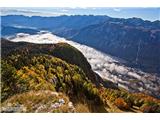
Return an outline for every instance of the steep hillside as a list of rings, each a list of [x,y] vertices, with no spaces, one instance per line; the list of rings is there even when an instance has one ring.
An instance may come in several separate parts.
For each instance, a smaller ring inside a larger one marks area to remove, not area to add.
[[[103,85],[107,85],[108,84],[104,82],[98,74],[94,73],[91,69],[91,67],[87,60],[82,53],[75,48],[70,45],[65,43],[51,44],[45,44],[41,45],[29,43],[20,42],[16,43],[5,40],[2,40],[1,42],[2,46],[2,58],[4,58],[9,55],[20,53],[22,55],[17,57],[20,59],[24,60],[19,62],[14,60],[16,59],[14,58],[13,57],[11,64],[16,64],[17,68],[20,68],[22,64],[23,65],[27,64],[27,60],[26,62],[25,59],[30,59],[26,56],[28,55],[41,54],[45,54],[52,55],[56,57],[60,58],[68,62],[69,63],[74,64],[78,66],[83,69],[83,70],[86,74],[88,78],[92,80],[96,85],[100,85],[102,83]],[[3,52],[4,49],[5,52]]]
[[[53,55],[53,53],[57,56],[62,58],[73,64],[81,65],[81,66],[89,78],[98,86],[102,84],[106,87],[114,88],[121,87],[131,92],[139,92],[147,94],[153,96],[157,98],[160,98],[160,93],[159,95],[160,87],[159,89],[160,81],[160,77],[159,77],[154,74],[146,73],[139,69],[135,69],[131,67],[127,67],[126,65],[126,61],[123,60],[109,55],[99,51],[91,47],[71,41],[54,35],[55,34],[47,33],[39,33],[41,34],[31,35],[25,35],[21,37],[17,37],[10,40],[18,43],[15,44],[22,44],[22,41],[26,42],[35,43],[39,44],[40,45],[33,44],[29,44],[27,47],[22,45],[21,46],[18,51],[25,51],[21,54],[27,54],[25,53],[27,52],[29,47],[30,52],[34,54],[40,54],[41,52],[47,54]],[[88,61],[92,66],[92,70],[90,70],[90,68],[87,62]],[[94,72],[98,73],[104,80],[103,80],[96,74]],[[64,42],[70,44],[70,45],[64,44]],[[79,52],[80,50],[84,55],[84,56]],[[108,80],[113,82],[109,83]],[[81,64],[84,62],[85,64],[86,65]],[[24,58],[26,57],[23,55],[23,59]],[[22,64],[23,63],[19,63],[18,65]],[[114,82],[113,86],[111,83]],[[74,46],[74,47],[69,46],[71,45]],[[53,47],[53,43],[55,47]],[[78,58],[79,60],[78,62],[77,60]],[[74,49],[77,48],[78,50]],[[83,61],[82,63],[80,61]],[[10,45],[12,44],[7,44]],[[13,48],[9,49],[10,50]],[[7,54],[7,49],[6,52]],[[85,56],[86,58],[83,57]]]
[[[94,107],[97,101],[100,107],[101,107],[103,103],[101,102],[100,98],[97,94],[98,89],[96,87],[86,76],[82,69],[75,65],[72,65],[62,60],[57,58],[50,55],[38,54],[37,55],[25,54],[23,57],[25,56],[24,60],[19,58],[21,54],[21,53],[16,52],[18,53],[13,54],[4,60],[2,60],[2,102],[8,100],[7,102],[3,107],[4,111],[1,112],[7,112],[6,108],[7,108],[8,103],[12,104],[13,107],[15,104],[18,104],[26,106],[27,108],[26,112],[34,112],[35,108],[31,108],[32,107],[27,105],[29,104],[24,102],[28,100],[29,101],[34,101],[32,104],[36,102],[30,98],[27,92],[32,91],[41,91],[48,90],[53,91],[62,92],[68,95],[75,105],[75,107],[81,103],[81,102],[86,104],[85,108],[90,110],[88,111],[93,112],[104,112],[105,110],[104,108],[99,111],[97,111]],[[38,101],[38,100],[42,102],[42,106],[44,104],[41,98],[35,96],[34,99]],[[20,103],[15,103],[16,100],[12,101],[12,100],[16,98],[17,98],[19,102]],[[57,101],[56,100],[52,102],[52,98],[49,104],[55,104],[53,103]],[[10,99],[14,94],[16,97]],[[49,108],[47,110],[42,112],[46,112],[50,109]],[[58,110],[55,108],[56,111],[52,111],[50,112],[55,112]],[[46,100],[48,100],[48,97],[46,95]],[[21,95],[22,93],[26,94],[22,96]],[[87,103],[87,101],[88,100],[91,102]],[[65,112],[63,111],[62,110],[58,112]],[[37,104],[39,103],[35,103],[35,105]],[[69,109],[68,107],[68,111],[69,113]],[[13,112],[17,112],[19,111],[15,111]],[[28,98],[24,98],[27,97],[28,95]],[[34,94],[31,95],[34,96]],[[54,110],[53,107],[52,110]],[[20,98],[18,97],[21,96]]]
[[[128,26],[126,23],[125,25],[118,23],[108,22],[106,22],[102,24],[92,25],[82,29],[74,36],[71,39],[77,42],[82,43],[95,48],[106,53],[123,59],[127,61],[128,61],[129,65],[131,66],[140,68],[145,71],[150,72],[156,73],[160,73],[160,65],[159,60],[160,62],[160,56],[157,54],[160,54],[160,28],[158,29],[153,30],[147,29],[143,27],[138,27]]]
[[[132,94],[124,90],[107,88],[102,85],[96,85],[97,81],[92,78],[91,81],[89,74],[85,74],[86,68],[89,72],[91,69],[81,65],[80,63],[84,62],[83,64],[90,66],[87,61],[84,57],[78,50],[71,46],[67,44],[63,43],[46,45],[44,44],[35,44],[20,42],[16,43],[2,40],[2,103],[2,107],[1,112],[160,112],[160,101],[152,97],[146,95],[140,94]],[[77,60],[76,58],[72,59],[68,54],[72,54],[77,55]],[[10,51],[10,47],[15,48]],[[65,50],[70,53],[65,54]],[[57,51],[59,51],[59,55]],[[3,51],[6,50],[7,52]]]

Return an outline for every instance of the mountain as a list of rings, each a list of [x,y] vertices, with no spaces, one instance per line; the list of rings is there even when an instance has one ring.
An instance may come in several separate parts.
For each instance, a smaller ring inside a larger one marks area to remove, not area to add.
[[[0,35],[5,36],[14,36],[18,33],[22,33],[31,34],[36,34],[40,31],[34,29],[28,28],[22,28],[10,26],[1,26],[1,32],[2,34]]]
[[[139,69],[135,69],[132,67],[128,67],[125,65],[127,62],[123,60],[109,55],[99,51],[91,47],[69,40],[59,37],[51,33],[38,33],[40,34],[32,35],[25,35],[20,37],[16,37],[9,40],[16,42],[23,42],[21,41],[39,44],[48,44],[67,43],[73,46],[83,53],[90,65],[89,65],[85,62],[87,64],[83,65],[83,62],[78,62],[77,58],[81,60],[82,61],[86,61],[79,57],[82,56],[77,52],[73,52],[73,49],[67,49],[72,47],[66,47],[66,48],[59,46],[56,52],[55,52],[57,56],[69,61],[72,59],[74,60],[73,64],[81,65],[85,72],[90,76],[93,76],[90,79],[94,81],[97,80],[98,75],[92,74],[92,73],[89,69],[91,64],[91,66],[92,70],[100,75],[104,80],[100,82],[100,79],[96,82],[98,86],[98,83],[102,83],[106,87],[110,87],[115,88],[115,85],[119,87],[121,87],[133,93],[138,92],[144,93],[155,97],[160,98],[159,94],[160,88],[159,89],[160,81],[160,77],[159,77],[155,74],[146,73]],[[35,47],[37,52],[42,50],[38,49],[40,48]],[[109,85],[107,80],[112,81]],[[114,85],[110,85],[113,81]],[[21,45],[23,50],[24,46]],[[44,49],[44,50],[48,51],[48,49]],[[68,57],[63,57],[67,55]],[[6,52],[7,54],[7,50],[5,50]]]
[[[68,44],[64,43],[58,43],[54,45],[49,44],[43,45],[39,45],[20,42],[21,43],[13,43],[9,41],[5,40],[2,40],[1,42],[2,46],[2,58],[4,58],[9,55],[9,53],[13,54],[12,51],[14,51],[14,54],[18,54],[15,52],[19,52],[24,55],[20,57],[20,59],[24,60],[24,64],[21,60],[21,63],[15,61],[12,63],[10,64],[16,64],[17,68],[17,69],[21,67],[21,65],[26,64],[25,61],[26,63],[25,59],[29,59],[24,56],[25,55],[32,54],[45,54],[52,55],[56,57],[60,58],[68,62],[68,63],[76,65],[80,67],[86,74],[89,79],[97,85],[104,84],[102,85],[107,86],[107,83],[104,82],[100,76],[91,70],[91,67],[87,60],[84,56],[83,54],[73,47]],[[3,52],[4,49],[5,52]]]
[[[152,22],[143,20],[139,18],[131,18],[127,19],[119,18],[113,18],[106,16],[80,15],[70,16],[46,17],[33,16],[31,17],[15,15],[11,15],[7,16],[1,16],[2,20],[2,26],[1,30],[2,34],[1,45],[1,97],[2,103],[1,112],[101,112],[160,112],[160,103],[159,98],[160,86],[160,65],[159,63],[160,59],[159,55],[160,41],[160,21],[156,21]]]
[[[2,25],[11,26],[33,27],[39,30],[46,30],[52,32],[56,35],[70,39],[77,42],[82,43],[95,48],[101,51],[116,57],[126,60],[128,62],[127,66],[139,68],[146,72],[153,73],[157,73],[159,76],[160,70],[160,58],[158,55],[160,52],[159,48],[160,44],[160,21],[154,21],[152,22],[138,18],[130,18],[126,19],[120,18],[114,18],[106,16],[81,15],[66,16],[48,17],[44,17],[34,16],[30,17],[19,15],[9,15],[7,16],[2,16]]]
[[[61,31],[75,29],[79,29],[92,24],[96,24],[104,21],[110,17],[106,16],[100,16],[86,15],[82,16],[78,15],[73,16],[69,16],[63,15],[65,16],[50,17],[46,17],[34,16],[30,17],[19,15],[9,15],[7,16],[2,16],[2,25],[10,26],[14,26],[16,25],[24,27],[34,27],[38,29],[53,31]]]
[[[30,27],[34,27],[38,29],[44,29],[48,30],[53,31],[67,30],[78,30],[88,26],[91,25],[107,22],[111,22],[118,23],[122,25],[125,25],[135,27],[143,27],[147,29],[159,29],[160,27],[159,20],[151,22],[146,20],[145,21],[139,18],[130,18],[126,19],[120,18],[114,18],[104,15],[96,15],[98,16],[90,15],[73,15],[69,16],[65,15],[52,17],[46,17],[34,16],[30,17],[21,15],[8,15],[6,16],[1,16],[2,21],[2,25],[11,26],[15,26]]]
[[[136,66],[141,69],[148,72],[151,72],[156,73],[154,72],[160,73],[160,65],[159,60],[160,62],[160,55],[159,57],[160,51],[160,28],[158,29],[152,30],[139,27],[135,27],[124,25],[119,24],[111,22],[106,22],[102,24],[93,25],[86,27],[80,30],[77,34],[70,38],[71,39],[77,42],[91,46],[97,49],[113,56],[115,56],[123,59],[127,61],[132,66]]]
[[[101,101],[99,96],[97,96],[98,88],[92,80],[88,79],[90,76],[85,73],[82,69],[90,71],[94,74],[94,73],[91,69],[89,64],[83,55],[83,54],[73,47],[69,45],[64,43],[54,44],[43,44],[41,45],[21,42],[17,43],[11,42],[3,39],[1,40],[2,44],[2,94],[3,108],[3,112],[7,112],[7,105],[10,100],[13,106],[19,104],[26,106],[27,112],[31,112],[40,111],[38,108],[42,105],[46,105],[40,95],[48,91],[48,95],[52,97],[52,92],[56,92],[59,94],[63,93],[59,98],[64,100],[66,99],[63,94],[67,94],[74,103],[76,105],[86,100],[93,101],[87,104],[85,101],[86,106],[84,106],[86,109],[90,109],[90,112],[102,112],[92,108],[88,108],[90,103],[93,108],[97,101],[100,106],[101,110],[104,109]],[[73,111],[68,108],[63,108],[58,109],[51,107],[52,112],[64,112],[66,109],[66,112]],[[35,111],[35,108],[28,105],[25,101],[33,101],[32,105],[37,105]],[[53,107],[57,100],[51,99],[50,103]],[[70,53],[73,56],[80,56],[77,59],[70,57]],[[40,96],[36,96],[33,91],[39,92]],[[34,101],[35,100],[40,101],[40,105]],[[16,98],[19,102],[11,101]],[[29,96],[35,96],[34,99],[30,98]],[[76,111],[81,113],[77,107]],[[57,55],[57,50],[61,52]],[[66,50],[69,54],[64,54]],[[46,99],[46,103],[48,99],[46,95],[45,101]],[[80,64],[78,66],[74,64]],[[92,102],[95,102],[94,105]],[[67,103],[64,104],[67,106]],[[57,56],[60,58],[55,57]],[[90,77],[93,78],[94,76]],[[95,80],[96,83],[96,77]]]
[[[108,80],[113,82],[114,84],[112,87],[115,88],[115,86],[121,87],[131,92],[139,92],[147,94],[155,97],[158,98],[160,97],[159,95],[160,87],[159,89],[160,82],[160,78],[156,74],[152,74],[144,72],[139,69],[135,69],[131,67],[128,67],[125,65],[127,62],[121,59],[108,55],[88,46],[71,41],[57,36],[50,33],[38,33],[40,34],[32,35],[27,35],[27,37],[24,33],[24,36],[18,37],[11,39],[11,41],[18,42],[23,42],[21,41],[27,42],[41,44],[56,44],[60,42],[61,43],[67,43],[73,46],[82,52],[83,54],[87,59],[87,60],[90,64],[94,72],[98,73],[104,80],[102,80],[98,79],[97,84],[98,86],[98,83],[102,83],[106,87],[111,87],[111,86],[111,82],[108,86]],[[59,57],[65,58],[65,60],[69,61],[71,59],[69,58],[75,59],[80,58],[80,53],[78,56],[72,53],[75,53],[69,49],[66,51],[59,46],[56,55]],[[87,74],[91,76],[92,76],[91,80],[94,79],[93,81],[95,81],[98,76],[96,74],[96,76],[89,70],[90,66],[86,64],[80,63],[78,61],[74,60],[74,64],[81,65],[84,69]],[[64,57],[64,53],[69,56],[68,58]],[[43,51],[38,48],[36,46],[37,50],[41,51]],[[14,48],[13,46],[10,50]],[[80,60],[84,61],[82,58]],[[75,56],[76,57],[73,57],[71,56]],[[48,51],[48,49],[45,50]],[[63,53],[61,51],[65,52]],[[87,66],[89,67],[84,67]],[[87,70],[85,69],[88,68]]]
[[[6,40],[2,39],[2,99],[2,107],[1,112],[129,112],[159,112],[160,108],[159,100],[144,94],[138,93],[130,93],[122,89],[117,88],[107,87],[103,84],[97,85],[97,80],[101,81],[102,78],[93,79],[87,72],[91,71],[94,73],[86,59],[80,51],[66,43],[50,44],[37,44],[22,42],[13,42]],[[11,107],[15,107],[18,109],[8,109]],[[107,83],[112,86],[113,83],[109,82]],[[77,56],[75,58],[70,56]]]
[[[142,70],[131,68],[133,67],[128,67],[125,65],[126,61],[119,59],[96,50],[90,47],[71,41],[65,39],[54,35],[50,33],[40,33],[42,34],[30,35],[25,35],[21,37],[17,37],[10,40],[16,42],[22,42],[20,41],[35,43],[40,44],[44,44],[63,43],[67,43],[75,47],[82,52],[87,59],[88,62],[79,62],[78,63],[77,58],[81,61],[87,61],[78,56],[82,56],[77,52],[73,52],[73,50],[66,46],[65,50],[64,47],[65,47],[64,45],[61,49],[61,46],[57,47],[58,48],[54,50],[54,54],[58,57],[60,57],[68,61],[73,60],[72,64],[74,64],[81,65],[83,69],[89,75],[91,80],[95,81],[97,77],[99,78],[98,75],[93,74],[90,70],[90,65],[86,64],[89,62],[90,63],[93,70],[97,73],[104,79],[114,82],[114,85],[111,85],[111,83],[108,86],[108,81],[106,82],[99,79],[98,80],[96,83],[98,86],[98,83],[102,83],[106,87],[110,87],[112,86],[114,89],[115,85],[121,87],[122,87],[128,91],[133,92],[139,92],[154,96],[155,97],[159,98],[159,92],[160,78],[154,74],[151,74],[140,71]],[[34,51],[39,53],[40,50],[38,45],[34,47]],[[48,53],[49,50],[45,48],[44,50],[43,48],[43,52]],[[20,49],[27,48],[24,46],[22,44]],[[15,46],[11,42],[10,46]],[[16,48],[12,47],[12,50]],[[5,50],[7,54],[7,52],[9,50]],[[67,55],[68,57],[63,57]],[[50,48],[49,45],[48,48]],[[3,52],[2,55],[3,57]],[[74,56],[76,57],[71,57]]]

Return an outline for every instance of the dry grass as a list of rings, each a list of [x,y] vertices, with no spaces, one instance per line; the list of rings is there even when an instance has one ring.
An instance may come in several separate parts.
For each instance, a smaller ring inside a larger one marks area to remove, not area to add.
[[[78,103],[75,105],[76,112],[81,113],[89,113],[90,111],[87,105],[86,104]]]
[[[2,107],[7,108],[9,103],[10,105],[10,107],[14,107],[18,105],[23,105],[26,109],[26,111],[21,111],[24,112],[55,112],[70,112],[70,110],[68,106],[69,101],[68,97],[61,93],[58,93],[47,90],[43,91],[32,91],[21,94],[19,94],[15,95],[8,99],[4,102],[2,103]],[[60,107],[55,108],[52,106],[56,103],[59,103],[59,100],[62,99],[65,101]],[[17,112],[19,112],[18,110]]]

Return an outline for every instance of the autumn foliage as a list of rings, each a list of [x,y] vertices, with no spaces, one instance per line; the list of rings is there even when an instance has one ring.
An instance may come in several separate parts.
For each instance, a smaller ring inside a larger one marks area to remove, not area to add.
[[[130,108],[129,107],[128,105],[123,98],[118,98],[115,100],[115,104],[118,108],[126,110]]]

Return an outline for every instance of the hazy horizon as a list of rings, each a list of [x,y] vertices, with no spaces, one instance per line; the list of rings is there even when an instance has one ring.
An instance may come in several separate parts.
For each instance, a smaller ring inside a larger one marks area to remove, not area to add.
[[[97,7],[79,8],[71,8],[65,7],[59,8],[61,7],[55,8],[57,7],[52,8],[48,7],[50,8],[44,7],[45,8],[37,7],[33,8],[29,7],[25,8],[10,8],[6,7],[8,8],[0,8],[1,12],[1,16],[8,15],[17,15],[34,16],[42,16],[49,17],[53,16],[68,15],[105,15],[110,17],[119,18],[134,18],[132,17],[140,18],[144,20],[154,21],[159,20],[160,20],[160,8],[124,8],[116,7],[118,8],[106,7],[107,8],[101,7]]]

